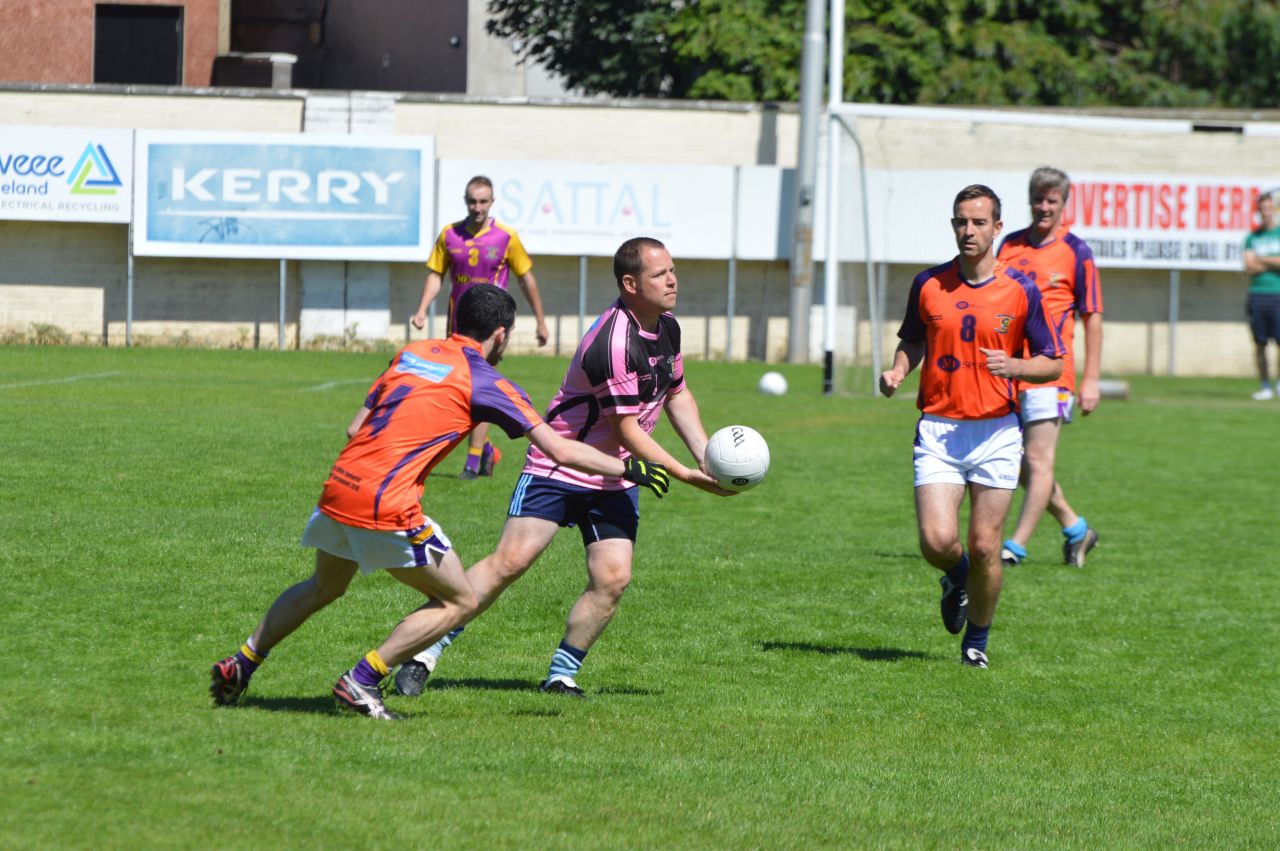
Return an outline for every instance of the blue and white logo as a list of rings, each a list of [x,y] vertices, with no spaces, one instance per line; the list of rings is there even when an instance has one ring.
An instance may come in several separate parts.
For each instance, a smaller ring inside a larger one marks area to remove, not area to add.
[[[410,374],[434,383],[441,383],[453,370],[452,366],[429,361],[408,352],[402,352],[396,367],[396,372]]]

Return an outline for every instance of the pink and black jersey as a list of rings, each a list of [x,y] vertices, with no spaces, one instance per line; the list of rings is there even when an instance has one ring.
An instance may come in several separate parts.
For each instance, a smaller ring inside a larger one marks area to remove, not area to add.
[[[365,403],[370,414],[339,455],[322,489],[319,510],[342,524],[371,529],[408,530],[424,523],[421,505],[425,479],[433,467],[480,422],[494,423],[515,439],[543,422],[522,389],[501,376],[486,360],[478,342],[456,334],[446,340],[425,340],[412,343],[397,353],[369,390]]]
[[[449,332],[454,331],[453,322],[456,306],[465,292],[474,285],[484,283],[507,289],[509,270],[521,277],[532,268],[532,261],[522,244],[516,231],[491,218],[478,232],[472,233],[468,228],[466,220],[456,222],[441,231],[426,265],[430,270],[442,275],[450,272]]]
[[[619,442],[609,420],[610,414],[635,415],[646,433],[653,433],[668,395],[683,391],[684,383],[679,323],[670,312],[660,316],[656,332],[647,332],[619,299],[595,321],[578,347],[561,386],[546,412],[545,421],[561,436],[589,444],[605,454],[624,459],[630,454]],[[523,472],[598,490],[621,490],[635,486],[621,478],[588,474],[557,465],[534,446],[530,446]]]

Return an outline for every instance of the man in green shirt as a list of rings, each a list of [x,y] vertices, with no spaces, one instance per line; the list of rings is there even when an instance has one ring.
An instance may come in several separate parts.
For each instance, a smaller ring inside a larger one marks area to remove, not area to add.
[[[1244,243],[1244,269],[1251,277],[1247,300],[1247,313],[1256,349],[1256,363],[1261,385],[1260,389],[1251,395],[1254,400],[1265,401],[1280,397],[1280,353],[1277,357],[1276,384],[1272,386],[1266,354],[1267,343],[1269,339],[1280,345],[1280,228],[1277,224],[1273,193],[1265,193],[1259,196],[1257,207],[1260,224],[1258,228],[1247,236]]]

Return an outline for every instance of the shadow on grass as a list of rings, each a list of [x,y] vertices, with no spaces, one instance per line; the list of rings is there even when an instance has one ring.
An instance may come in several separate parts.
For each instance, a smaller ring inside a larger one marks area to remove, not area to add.
[[[900,661],[906,659],[929,659],[929,654],[917,651],[882,648],[864,648],[829,645],[802,642],[764,641],[760,643],[761,650],[766,652],[775,651],[792,651],[814,653],[822,655],[854,655],[867,661]]]
[[[471,678],[449,680],[432,678],[427,685],[428,690],[441,689],[463,688],[481,690],[501,690],[538,692],[540,683],[526,680]],[[662,690],[657,690],[623,685],[604,687],[589,693],[598,695],[657,696],[662,694]]]
[[[427,685],[428,690],[461,688],[481,690],[516,691],[537,691],[539,683],[535,681],[516,679],[504,679],[470,678],[456,679],[432,678]]]
[[[265,697],[246,695],[237,704],[242,707],[262,709],[267,711],[280,712],[291,712],[325,714],[339,714],[340,712],[332,695],[305,697]]]

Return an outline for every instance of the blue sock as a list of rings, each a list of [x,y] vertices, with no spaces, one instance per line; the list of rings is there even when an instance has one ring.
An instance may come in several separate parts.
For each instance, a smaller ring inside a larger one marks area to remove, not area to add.
[[[1012,539],[1008,539],[1003,542],[1003,547],[1015,555],[1019,560],[1023,560],[1027,558],[1027,552],[1025,548]]]
[[[1079,516],[1077,522],[1071,526],[1062,528],[1062,533],[1069,543],[1075,543],[1084,538],[1088,528],[1087,522],[1083,516]]]
[[[985,653],[990,626],[982,627],[978,627],[970,621],[967,624],[962,640],[962,652],[971,648]]]
[[[587,651],[576,648],[562,640],[554,654],[549,669],[547,679],[568,678],[572,680],[581,668]]]
[[[970,568],[970,562],[967,552],[963,551],[959,562],[945,573],[954,584],[962,586],[966,584]]]

